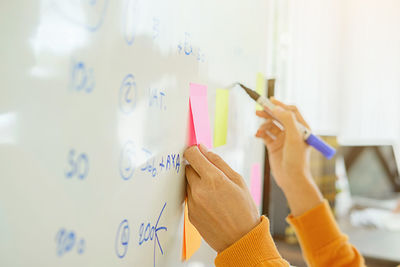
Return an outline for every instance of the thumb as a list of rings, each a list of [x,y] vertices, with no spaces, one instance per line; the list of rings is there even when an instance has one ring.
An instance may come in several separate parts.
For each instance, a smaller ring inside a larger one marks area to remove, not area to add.
[[[297,126],[297,121],[294,115],[291,111],[283,109],[282,107],[278,106],[277,106],[271,111],[273,115],[274,116],[275,116],[283,126],[284,126],[287,137],[296,139],[301,138],[301,134],[298,129]]]

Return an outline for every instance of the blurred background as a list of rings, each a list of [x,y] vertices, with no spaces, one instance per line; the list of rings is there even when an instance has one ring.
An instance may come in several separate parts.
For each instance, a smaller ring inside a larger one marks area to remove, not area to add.
[[[340,151],[334,160],[327,161],[315,152],[312,156],[312,170],[316,181],[324,195],[328,199],[342,229],[366,258],[368,266],[397,266],[400,262],[400,179],[399,175],[400,153],[400,0],[306,0],[272,0],[267,14],[270,20],[270,37],[268,79],[268,94],[284,101],[296,104],[309,122],[314,131],[321,135]],[[268,159],[266,162],[264,189],[264,213],[270,216],[272,231],[282,256],[297,266],[307,266],[302,259],[294,232],[283,220],[289,213],[285,199],[269,174]]]
[[[184,147],[186,113],[188,92],[178,90],[186,87],[190,80],[209,85],[210,110],[214,110],[215,89],[237,80],[252,81],[257,71],[266,76],[265,85],[268,95],[298,107],[313,130],[338,150],[337,156],[329,161],[313,150],[311,164],[313,176],[332,209],[342,230],[366,259],[368,266],[399,266],[400,259],[400,0],[308,0],[208,1],[181,0],[171,1],[95,1],[55,1],[43,0],[29,2],[1,1],[0,12],[4,31],[2,76],[3,88],[3,109],[9,108],[0,122],[3,126],[2,175],[2,200],[19,199],[7,206],[7,214],[0,208],[0,218],[10,217],[16,238],[3,226],[2,244],[4,261],[10,259],[15,265],[27,259],[40,261],[43,257],[26,257],[45,247],[53,252],[45,260],[58,260],[54,245],[40,234],[56,233],[64,223],[83,229],[99,250],[117,247],[117,255],[104,253],[104,258],[92,256],[85,260],[102,260],[104,266],[119,259],[118,246],[126,252],[128,243],[121,237],[120,244],[114,243],[114,227],[120,224],[130,201],[137,204],[131,220],[140,225],[167,199],[172,211],[169,215],[169,232],[170,258],[158,258],[177,262],[181,254],[180,225],[184,187],[183,179],[173,179],[177,174],[167,174],[171,179],[150,180],[146,168],[142,169],[140,184],[121,185],[120,172],[125,151],[129,172],[134,173],[134,149],[146,153],[140,160],[151,168],[150,159],[167,157],[166,151]],[[257,126],[256,116],[252,120],[244,111],[253,112],[242,96],[232,94],[231,129],[224,156],[244,176],[251,173],[250,162],[264,167],[262,212],[270,218],[272,235],[282,256],[295,266],[306,266],[295,233],[285,220],[290,212],[285,198],[272,177],[267,155],[264,162],[264,147],[253,136],[253,130],[247,125]],[[76,187],[84,178],[70,179],[68,169],[78,170],[74,162],[75,151],[83,162],[93,155],[90,171],[96,178]],[[194,267],[212,266],[216,254],[203,242],[202,247],[185,266]],[[153,259],[155,251],[147,248],[146,253],[134,253],[130,260],[142,263]],[[164,88],[169,88],[168,111],[158,108],[157,95],[165,96]],[[99,237],[97,222],[101,220],[110,231]],[[138,139],[137,148],[122,150],[131,138]],[[35,222],[30,224],[34,231],[26,231],[26,217]],[[17,240],[42,243],[30,246]],[[170,118],[182,128],[171,127]],[[93,89],[94,83],[98,86],[93,96],[88,95]],[[249,106],[254,109],[254,103],[246,96]],[[24,252],[24,257],[13,257],[20,251]],[[83,76],[73,76],[78,69]],[[79,254],[69,259],[79,261]],[[149,188],[158,194],[147,194]],[[14,72],[21,76],[4,75]],[[105,18],[108,2],[111,6]]]

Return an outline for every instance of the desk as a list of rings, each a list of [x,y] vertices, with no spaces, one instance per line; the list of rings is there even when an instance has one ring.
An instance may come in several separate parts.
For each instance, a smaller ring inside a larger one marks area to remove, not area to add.
[[[400,264],[400,232],[390,232],[386,230],[380,229],[367,228],[355,227],[351,225],[349,221],[343,220],[339,222],[340,229],[348,236],[350,241],[360,252],[360,253],[366,257],[382,260],[386,260],[395,262]]]

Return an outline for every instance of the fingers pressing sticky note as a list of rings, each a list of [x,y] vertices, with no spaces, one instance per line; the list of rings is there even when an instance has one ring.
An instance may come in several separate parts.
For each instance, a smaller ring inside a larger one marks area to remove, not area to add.
[[[257,73],[256,80],[256,91],[259,95],[264,96],[265,96],[266,91],[266,87],[265,78],[263,74],[261,73]],[[263,110],[263,107],[257,103],[256,104],[256,110]]]
[[[214,147],[222,146],[226,144],[227,137],[228,123],[229,100],[229,90],[225,89],[216,89],[216,102],[215,113],[214,136]]]

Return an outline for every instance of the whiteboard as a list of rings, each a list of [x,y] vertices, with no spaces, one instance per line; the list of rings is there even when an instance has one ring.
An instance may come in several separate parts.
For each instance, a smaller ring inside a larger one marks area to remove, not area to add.
[[[259,0],[250,1],[138,0],[115,1],[103,0],[37,0],[33,1],[2,1],[0,5],[1,53],[0,110],[0,266],[189,266],[194,260],[185,263],[181,262],[184,189],[185,185],[183,153],[187,136],[189,82],[207,84],[210,119],[213,128],[216,90],[238,80],[255,88],[256,72],[265,72],[267,60],[267,1]],[[254,103],[238,89],[233,89],[230,95],[228,138],[227,145],[215,149],[249,182],[251,163],[263,163],[263,146],[254,136],[259,122],[254,115]],[[197,261],[209,264],[213,262],[214,253],[206,257],[195,256]],[[204,243],[202,249],[210,250]]]

